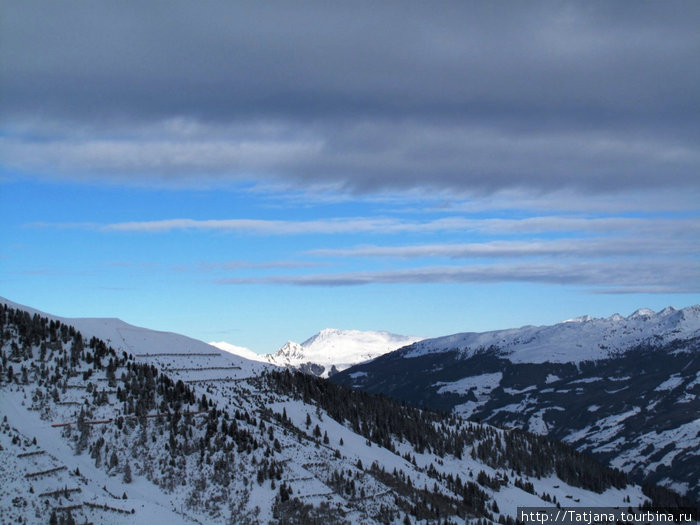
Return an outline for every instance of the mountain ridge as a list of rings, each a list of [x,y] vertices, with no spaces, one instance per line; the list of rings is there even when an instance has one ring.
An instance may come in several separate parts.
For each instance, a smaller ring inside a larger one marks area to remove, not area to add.
[[[666,343],[676,338],[685,338],[700,335],[700,304],[680,309],[666,307],[658,312],[648,309],[638,309],[626,318],[616,314],[606,318],[583,316],[551,325],[531,326],[484,332],[464,332],[416,342],[410,349],[403,349],[406,358],[458,349],[467,357],[494,347],[503,356],[514,362],[531,363],[546,362],[574,362],[611,357],[609,349],[614,347],[618,352],[652,340],[658,341],[659,334]],[[574,336],[577,341],[575,346],[565,344]]]
[[[331,379],[342,384],[393,397],[423,407],[447,411],[475,420],[527,430],[571,443],[579,450],[627,472],[637,481],[660,483],[699,500],[700,488],[697,473],[700,469],[700,328],[700,306],[695,305],[680,309],[668,307],[656,312],[642,308],[626,317],[616,315],[600,319],[584,316],[550,326],[528,327],[475,334],[463,333],[419,342],[335,375]]]

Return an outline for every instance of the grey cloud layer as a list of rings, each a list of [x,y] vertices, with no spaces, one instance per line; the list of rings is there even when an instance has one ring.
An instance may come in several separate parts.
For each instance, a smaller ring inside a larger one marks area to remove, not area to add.
[[[667,262],[647,262],[636,263],[631,267],[615,262],[508,264],[430,267],[381,271],[374,271],[259,277],[217,279],[218,284],[284,284],[306,286],[345,286],[375,284],[467,283],[521,282],[560,285],[585,286],[597,293],[697,293],[700,289],[700,270],[694,262],[681,261]]]
[[[438,244],[403,246],[362,246],[346,249],[319,249],[308,252],[313,255],[339,257],[388,257],[409,259],[414,258],[432,258],[436,257],[457,259],[480,258],[504,258],[554,256],[579,257],[644,256],[655,254],[670,256],[700,254],[700,247],[689,243],[694,237],[685,235],[678,239],[655,238],[637,239],[625,239],[618,237],[587,239],[562,239],[554,241],[531,240],[527,241],[495,241],[483,243],[448,244]]]
[[[695,2],[640,3],[636,2],[530,2],[516,5],[504,2],[445,2],[437,6],[414,2],[355,3],[342,5],[314,2],[295,4],[276,2],[209,2],[205,4],[158,2],[129,6],[116,2],[93,3],[75,2],[37,6],[20,1],[4,2],[3,73],[8,73],[3,90],[11,110],[37,106],[50,113],[124,112],[131,115],[165,117],[176,113],[218,120],[247,114],[287,114],[297,116],[334,113],[353,117],[360,113],[397,115],[459,111],[479,115],[508,117],[513,114],[570,115],[581,121],[597,120],[602,109],[606,118],[628,111],[637,116],[698,107],[693,93],[679,90],[699,80],[691,65],[698,45],[697,23],[700,10]],[[39,79],[53,79],[53,84],[37,83]]]
[[[490,192],[505,188],[528,188],[543,192],[572,187],[589,193],[669,186],[698,192],[700,125],[700,73],[695,65],[700,51],[700,5],[695,2],[557,2],[331,3],[188,3],[153,2],[130,5],[115,2],[43,4],[4,2],[0,36],[0,94],[3,128],[0,150],[5,163],[15,169],[80,178],[100,177],[130,183],[215,183],[262,178],[303,186],[328,184],[356,192],[404,189],[424,186],[469,192]]]
[[[328,184],[354,192],[387,191],[425,186],[463,191],[491,192],[506,188],[554,191],[563,188],[575,188],[590,193],[673,187],[697,190],[697,171],[700,167],[700,154],[694,145],[666,137],[640,137],[627,131],[615,134],[607,130],[512,130],[476,126],[466,122],[437,124],[413,120],[409,122],[377,121],[367,124],[352,122],[325,122],[306,131],[304,123],[282,123],[285,134],[241,138],[219,130],[217,135],[198,138],[123,137],[117,139],[99,136],[106,132],[98,129],[94,138],[55,137],[38,141],[19,136],[0,139],[0,151],[7,164],[16,169],[43,172],[54,169],[60,175],[78,178],[105,177],[119,182],[138,183],[146,180],[155,183],[211,184],[250,180],[258,178],[312,186]]]
[[[178,219],[104,224],[33,224],[34,227],[88,228],[106,235],[165,234],[180,230],[266,236],[348,236],[359,233],[365,236],[406,235],[433,239],[435,234],[448,232],[487,237],[485,242],[441,243],[389,246],[366,245],[347,248],[319,249],[296,253],[299,259],[255,262],[238,261],[201,263],[194,269],[185,266],[179,269],[202,272],[223,272],[224,277],[215,281],[221,284],[283,284],[313,286],[342,286],[368,284],[525,282],[582,286],[596,293],[694,293],[700,291],[699,245],[700,223],[697,218],[574,217],[549,215],[517,219],[448,217],[422,221],[393,218],[342,218],[299,221],[243,219],[213,220]],[[408,259],[412,268],[399,267],[389,270],[344,271],[348,262],[341,259],[386,257]],[[465,265],[423,267],[422,258],[436,260],[448,258],[465,260]],[[321,274],[299,271],[326,265],[330,270]],[[269,272],[273,275],[239,276],[252,270]],[[491,260],[488,264],[474,264],[474,259]]]
[[[216,231],[268,235],[294,235],[360,233],[387,234],[412,233],[430,233],[450,231],[475,232],[494,234],[531,234],[553,232],[590,232],[607,233],[624,232],[628,234],[662,236],[682,234],[692,239],[700,235],[700,221],[695,218],[665,218],[595,217],[570,217],[558,215],[549,215],[515,219],[489,218],[475,219],[456,216],[420,221],[381,217],[333,218],[300,221],[289,220],[239,219],[220,219],[202,220],[182,218],[147,221],[122,222],[105,224],[89,223],[33,223],[28,226],[40,227],[91,229],[107,232],[128,232],[163,233],[178,230]]]
[[[321,219],[306,221],[263,220],[243,219],[215,220],[178,219],[106,224],[67,224],[62,226],[95,229],[106,234],[158,234],[181,230],[273,236],[349,235],[359,233],[366,235],[414,234],[429,237],[438,232],[471,232],[501,239],[482,242],[378,246],[370,245],[336,249],[318,249],[300,253],[305,259],[256,263],[234,262],[201,264],[198,270],[237,273],[241,270],[270,270],[274,275],[222,278],[215,281],[221,284],[285,284],[307,286],[343,286],[367,284],[526,282],[550,284],[583,286],[596,293],[694,293],[700,291],[700,268],[698,264],[700,221],[694,218],[568,217],[552,215],[519,219],[476,219],[453,217],[422,221],[388,218]],[[409,259],[443,258],[464,259],[493,259],[489,264],[466,264],[458,266],[438,266],[343,272],[337,260],[331,264],[327,257],[387,257]],[[279,272],[309,268],[320,265],[332,267],[330,272],[286,275]],[[531,237],[550,234],[558,236],[554,240]]]

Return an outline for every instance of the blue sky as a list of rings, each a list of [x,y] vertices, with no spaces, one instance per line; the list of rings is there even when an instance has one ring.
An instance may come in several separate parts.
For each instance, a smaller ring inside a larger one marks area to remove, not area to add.
[[[154,3],[127,11],[120,3],[67,3],[53,14],[19,1],[3,6],[0,56],[0,218],[3,224],[0,254],[0,296],[60,315],[120,317],[130,323],[245,346],[260,352],[274,351],[288,339],[301,341],[325,327],[372,329],[427,336],[555,322],[579,315],[629,314],[639,307],[685,306],[700,302],[700,182],[698,77],[693,66],[700,50],[698,5],[688,2],[663,4],[534,2],[529,4],[445,3],[443,10],[426,11],[422,3],[387,3],[373,13],[357,6],[211,3],[201,7]]]

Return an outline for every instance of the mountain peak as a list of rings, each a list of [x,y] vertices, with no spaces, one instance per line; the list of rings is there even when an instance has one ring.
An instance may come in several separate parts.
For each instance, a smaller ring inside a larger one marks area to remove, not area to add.
[[[410,345],[422,338],[406,336],[380,331],[367,331],[326,328],[316,334],[300,344],[289,341],[275,353],[266,355],[266,360],[274,364],[291,367],[309,369],[307,365],[314,364],[313,370],[321,370],[319,375],[326,377],[330,375],[335,367],[335,371],[343,370],[355,364],[370,360],[401,347]]]
[[[564,321],[562,322],[567,323],[581,323],[591,321],[595,318],[589,315],[584,315],[582,316],[581,316]]]
[[[324,328],[314,335],[303,342],[301,346],[308,347],[316,341],[322,341],[339,337],[343,334],[346,334],[352,331],[347,330],[342,330],[334,328]]]
[[[648,308],[642,308],[638,309],[630,315],[628,319],[632,319],[645,318],[653,317],[657,314],[654,311]]]
[[[297,358],[304,358],[304,350],[301,344],[291,341],[287,341],[273,356],[292,359]]]
[[[663,309],[664,310],[659,311],[657,315],[662,316],[666,316],[671,315],[680,311],[672,306],[669,306]]]

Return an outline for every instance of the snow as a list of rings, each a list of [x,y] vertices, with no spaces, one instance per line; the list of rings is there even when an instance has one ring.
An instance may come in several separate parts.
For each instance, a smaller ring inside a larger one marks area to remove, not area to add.
[[[549,433],[549,428],[547,424],[544,420],[544,414],[548,409],[542,409],[537,412],[530,417],[528,421],[527,431],[541,435],[545,435]]]
[[[305,359],[303,347],[298,343],[291,341],[287,341],[275,354],[267,354],[263,358],[274,364],[282,365],[294,363],[298,364],[303,364]]]
[[[264,359],[261,355],[247,348],[231,344],[224,341],[218,342],[210,342],[209,344],[219,349],[244,358],[250,360],[259,361],[263,361]]]
[[[696,400],[697,396],[694,394],[686,392],[683,396],[676,401],[677,404],[688,403],[689,403]]]
[[[148,523],[152,525],[170,525],[189,524],[193,522],[193,517],[174,512],[170,506],[163,504],[169,497],[156,486],[142,478],[135,476],[132,484],[127,484],[95,467],[94,462],[87,453],[77,457],[67,442],[63,440],[59,429],[51,427],[49,422],[41,420],[38,413],[24,409],[25,400],[23,391],[9,391],[5,389],[0,400],[0,413],[7,417],[12,427],[28,438],[36,438],[38,450],[49,451],[44,460],[49,462],[48,468],[59,466],[67,467],[59,477],[43,481],[43,488],[57,490],[67,487],[79,486],[82,490],[82,500],[128,510],[132,508],[137,509],[136,514],[119,514],[119,523],[131,524]],[[36,490],[41,484],[21,477],[16,482],[16,488],[22,491],[28,491],[30,484]],[[110,494],[121,495],[125,493],[129,496],[127,500],[112,498]],[[16,459],[5,454],[4,462]],[[81,476],[72,475],[76,468],[80,470]],[[101,514],[100,521],[105,520],[105,515]],[[35,466],[37,472],[42,469]],[[4,449],[9,448],[3,443]]]
[[[670,391],[680,386],[683,382],[683,378],[678,374],[674,374],[665,381],[655,388],[655,391]]]
[[[596,382],[602,380],[602,378],[598,377],[591,377],[589,378],[584,378],[571,381],[568,384],[570,385],[584,383],[589,383]]]
[[[422,340],[421,337],[400,335],[382,331],[342,330],[327,328],[300,344],[289,341],[275,353],[262,356],[267,362],[282,366],[298,367],[305,364],[311,363],[325,367],[321,377],[328,377],[333,366],[338,372],[357,364],[368,361],[387,353]]]
[[[453,410],[457,414],[464,418],[468,418],[480,407],[487,402],[492,391],[499,386],[502,376],[502,372],[499,372],[467,377],[453,382],[438,382],[433,385],[438,387],[437,394],[453,393],[465,395],[471,391],[477,398],[476,402],[470,400],[455,406]]]
[[[623,386],[623,387],[616,389],[612,390],[604,389],[605,393],[610,394],[615,394],[619,392],[623,391],[629,388],[628,386]]]
[[[580,316],[575,318],[563,321],[565,323],[582,323],[592,321],[593,319],[594,318],[589,315],[583,315],[585,316]]]
[[[641,408],[635,406],[629,410],[619,414],[615,414],[599,419],[596,423],[594,430],[590,425],[569,434],[562,441],[573,444],[579,441],[587,439],[593,443],[608,443],[613,441],[613,437],[620,433],[624,421],[629,418],[641,412]]]
[[[642,318],[642,319],[651,317],[655,315],[655,313],[653,310],[646,308],[641,308],[637,310],[630,316],[630,319],[638,319]]]
[[[700,371],[696,373],[696,377],[693,381],[688,384],[687,389],[689,390],[695,386],[700,384]]]
[[[600,494],[592,493],[582,489],[564,484],[557,478],[553,476],[539,478],[524,478],[528,481],[532,482],[536,493],[541,494],[546,493],[554,497],[562,506],[569,507],[575,506],[588,507],[614,507],[621,506],[620,502],[628,495],[631,503],[624,505],[635,507],[647,501],[640,487],[628,487],[624,489],[610,488]],[[542,503],[534,503],[528,496],[535,499],[535,496],[522,492],[519,495],[517,487],[506,487],[494,494],[502,513],[515,514],[517,506],[543,506]],[[547,502],[546,506],[551,507],[553,504]]]
[[[394,506],[394,493],[366,471],[373,462],[390,473],[394,468],[408,473],[415,487],[432,487],[437,482],[427,474],[428,467],[466,479],[481,470],[501,478],[507,471],[492,468],[470,457],[467,450],[462,459],[427,452],[418,453],[407,442],[392,438],[398,454],[368,441],[312,404],[262,389],[258,380],[262,372],[273,368],[269,364],[251,361],[186,337],[134,327],[115,319],[83,319],[74,324],[88,338],[98,332],[112,336],[111,345],[134,354],[138,360],[154,364],[173,377],[192,384],[198,395],[204,393],[224,411],[239,407],[259,418],[257,423],[239,423],[258,437],[272,430],[282,449],[271,454],[285,465],[282,481],[294,487],[294,495],[307,504],[325,502],[346,512],[345,517],[351,523],[377,523],[369,517],[382,505]],[[131,485],[97,467],[87,453],[76,456],[73,449],[60,430],[49,425],[58,418],[74,415],[73,409],[63,408],[52,413],[53,418],[42,419],[39,412],[27,410],[29,386],[3,386],[0,397],[0,415],[7,416],[10,424],[27,437],[37,436],[37,448],[49,449],[53,457],[36,458],[36,470],[61,464],[67,467],[51,486],[48,482],[41,490],[73,486],[78,480],[69,473],[77,467],[86,479],[81,500],[136,510],[135,514],[111,518],[97,512],[88,516],[94,522],[167,524],[196,523],[223,523],[224,516],[213,517],[186,508],[184,502],[192,490],[192,481],[211,472],[206,465],[188,465],[188,477],[170,494],[135,473]],[[255,513],[262,524],[272,521],[272,505],[278,493],[269,482],[248,483],[252,472],[241,458],[229,491],[229,503],[241,503],[241,512]],[[561,501],[568,495],[590,505],[621,505],[625,496],[630,495],[633,503],[643,501],[639,487],[629,487],[623,491],[609,490],[602,495],[568,486],[556,477],[530,480],[538,494],[548,492]],[[0,473],[3,489],[9,485],[10,494],[0,493],[0,505],[6,509],[14,496],[29,490],[18,459],[5,434],[0,434]],[[485,489],[498,503],[502,513],[515,516],[515,507],[525,505],[540,506],[546,503],[538,496],[529,494],[514,486],[511,482],[499,490]],[[502,381],[502,373],[472,376],[467,384],[464,380],[435,384],[443,392],[467,393],[469,387],[480,402]],[[329,473],[339,469],[349,472],[369,497],[361,500],[346,497],[328,486]],[[60,399],[79,402],[86,391],[68,388]],[[270,411],[280,415],[284,411],[297,429],[290,430],[271,416]],[[322,443],[311,434],[316,425],[329,436],[329,444]],[[164,446],[163,438],[154,438],[153,450],[157,454]],[[254,454],[259,465],[266,452],[261,446]],[[96,417],[105,416],[115,408],[105,405]],[[533,420],[533,427],[544,422],[542,410]],[[400,455],[407,453],[415,457],[416,467]],[[128,493],[127,501],[108,495]],[[244,515],[235,515],[242,522],[247,522]],[[443,484],[438,484],[440,491],[448,492]],[[362,461],[364,469],[357,466],[358,459]],[[307,415],[312,423],[306,426]]]
[[[124,351],[133,355],[136,359],[149,362],[165,369],[172,369],[174,358],[179,359],[177,368],[229,367],[228,375],[235,378],[252,376],[271,365],[257,361],[253,361],[220,349],[201,341],[176,333],[152,330],[131,325],[117,318],[67,318],[49,314],[17,304],[0,297],[0,301],[12,307],[39,314],[50,319],[54,319],[75,327],[87,339],[94,337],[103,340],[119,352]]]
[[[664,478],[659,483],[665,486],[678,493],[683,494],[687,492],[689,488],[689,484],[687,483],[674,482],[668,478]]]
[[[501,372],[485,374],[477,376],[469,376],[453,382],[438,382],[433,385],[440,387],[437,391],[438,394],[448,393],[467,394],[470,390],[474,390],[477,397],[483,394],[488,394],[499,385],[503,375]]]
[[[517,395],[532,391],[537,390],[537,386],[535,385],[531,385],[523,389],[519,389],[505,388],[503,390],[504,392],[510,395]]]
[[[606,318],[581,317],[551,326],[527,326],[519,328],[479,333],[464,333],[426,340],[414,344],[402,356],[410,358],[458,349],[467,357],[495,347],[500,355],[515,363],[562,363],[604,359],[643,343],[662,343],[674,340],[700,336],[700,306],[692,306],[680,310],[669,307],[657,313],[647,309],[639,309],[627,318],[617,315]]]
[[[675,447],[660,459],[645,466],[646,472],[654,472],[659,466],[670,465],[674,457],[686,450],[697,447],[697,438],[700,433],[700,418],[690,422],[673,429],[661,432],[654,431],[639,436],[635,441],[635,446],[622,452],[613,459],[611,463],[613,467],[625,470],[628,465],[636,463],[639,456],[643,456],[642,451],[653,445],[652,454],[658,450],[662,450],[671,443]]]

